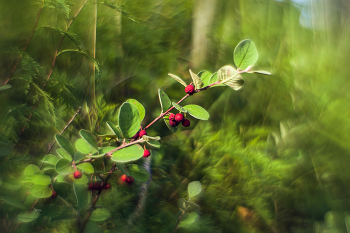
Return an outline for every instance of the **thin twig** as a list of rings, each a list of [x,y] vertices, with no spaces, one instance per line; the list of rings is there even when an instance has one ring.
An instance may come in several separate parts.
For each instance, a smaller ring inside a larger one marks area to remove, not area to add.
[[[172,233],[173,233],[178,229],[178,225],[181,219],[185,212],[183,211],[179,217],[174,229]]]

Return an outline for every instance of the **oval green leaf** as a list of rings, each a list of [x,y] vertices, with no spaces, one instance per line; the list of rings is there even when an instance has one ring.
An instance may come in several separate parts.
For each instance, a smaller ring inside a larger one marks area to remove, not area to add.
[[[190,225],[194,222],[199,218],[199,216],[197,212],[193,212],[191,213],[186,216],[184,216],[186,217],[181,219],[184,219],[180,222],[179,227],[186,227]]]
[[[171,101],[167,94],[163,91],[160,89],[158,89],[158,94],[161,106],[162,112],[166,112],[170,107],[171,105]]]
[[[109,121],[105,123],[107,124],[107,125],[112,132],[119,138],[124,138],[119,127],[117,126],[112,122]]]
[[[223,84],[230,87],[236,91],[242,88],[244,82],[241,77],[241,76],[235,68],[231,66],[225,66],[221,68],[220,68],[217,73],[218,81]]]
[[[209,85],[210,84],[209,82],[212,75],[213,74],[208,71],[202,71],[198,73],[197,76],[200,77],[204,85],[204,87]]]
[[[94,210],[91,215],[90,218],[91,221],[103,221],[110,217],[111,215],[108,209],[104,208],[98,208]]]
[[[255,73],[263,75],[273,75],[269,72],[265,71],[252,71],[252,73]]]
[[[0,87],[0,91],[8,89],[12,87],[11,85],[7,84],[8,85],[4,85]]]
[[[203,81],[194,73],[190,70],[189,71],[191,76],[194,84],[195,84],[195,88],[196,90],[202,88],[204,85]]]
[[[172,102],[172,105],[179,111],[183,113],[187,113],[187,110],[181,106],[174,102]]]
[[[203,108],[197,105],[187,105],[183,107],[188,111],[189,114],[195,118],[202,120],[208,120],[209,118],[210,117],[208,112]]]
[[[188,193],[190,198],[191,198],[199,194],[202,190],[202,186],[200,182],[198,181],[194,181],[188,184]]]
[[[53,192],[51,188],[47,185],[33,185],[30,190],[30,192],[34,197],[39,198],[44,198],[51,197]]]
[[[175,75],[168,73],[168,75],[177,81],[181,84],[186,87],[187,85],[181,78]]]
[[[91,196],[91,192],[88,191],[86,184],[79,184],[73,183],[73,188],[75,195],[77,203],[78,209],[81,210],[86,207],[89,203]]]
[[[129,99],[125,102],[127,102],[131,104],[135,105],[139,112],[139,114],[141,121],[142,122],[145,116],[146,111],[144,107],[141,103],[134,99]]]
[[[31,179],[33,183],[41,185],[47,185],[51,184],[51,177],[47,175],[41,174],[38,174],[34,175]]]
[[[96,153],[98,149],[97,142],[94,136],[88,131],[83,129],[79,131],[80,136],[91,146],[96,149]]]
[[[145,182],[149,180],[150,176],[150,175],[146,168],[143,167],[135,164],[132,164],[128,166],[129,174],[135,178],[137,180],[141,182]]]
[[[29,211],[31,212],[27,212],[18,214],[18,219],[23,222],[30,222],[38,218],[40,214],[39,213],[38,211]]]
[[[120,162],[122,163],[134,161],[139,159],[143,157],[143,149],[140,145],[136,144],[128,147],[126,147],[113,153],[113,155],[111,159],[116,162]]]
[[[159,141],[146,141],[146,143],[152,147],[156,148],[160,148],[161,144],[160,145]]]
[[[73,157],[75,153],[73,145],[70,142],[70,141],[63,136],[59,134],[57,134],[56,133],[55,138],[57,142],[60,146],[62,148],[67,152]]]
[[[125,138],[130,138],[134,136],[139,130],[140,129],[141,121],[139,114],[139,112],[135,105],[128,103],[123,103],[123,104],[120,109],[118,119],[119,117],[118,124],[119,128],[120,128],[122,133]]]
[[[81,151],[77,151],[74,156],[74,161],[77,162],[85,158],[87,156],[85,154],[80,152]]]
[[[58,148],[56,151],[59,156],[68,160],[72,161],[72,156],[63,149],[62,148]]]
[[[47,164],[54,165],[58,162],[59,158],[57,156],[50,154],[47,155],[41,160],[42,162]]]
[[[81,138],[77,140],[75,144],[76,149],[80,152],[84,154],[92,154],[98,152],[97,147],[96,148],[92,146],[87,141],[82,138]]]
[[[94,167],[90,164],[92,163],[85,162],[87,163],[82,163],[77,165],[76,167],[80,170],[82,170],[84,172],[89,174],[94,173]]]
[[[73,180],[76,185],[84,185],[86,189],[87,186],[85,186],[89,183],[89,179],[86,175],[82,175],[82,177],[78,179],[75,179]]]
[[[24,173],[25,176],[30,177],[39,172],[40,172],[40,170],[38,166],[31,164],[29,165],[25,168]]]
[[[99,155],[93,155],[88,157],[91,157],[96,158],[104,156],[104,155],[110,151],[111,151],[117,148],[117,147],[110,146],[106,146],[106,147],[99,148]]]
[[[240,42],[236,47],[233,54],[234,63],[237,68],[237,69],[244,70],[248,68],[250,66],[254,66],[258,58],[258,52],[256,48],[254,43],[250,40],[248,39]]]
[[[74,168],[72,166],[71,161],[68,160],[64,158],[63,158],[61,159],[57,162],[57,163],[55,168],[58,173],[63,174],[68,174],[74,172]]]

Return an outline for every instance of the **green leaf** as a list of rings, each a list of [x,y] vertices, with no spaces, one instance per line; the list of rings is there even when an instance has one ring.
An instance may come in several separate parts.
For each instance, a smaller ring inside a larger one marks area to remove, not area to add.
[[[71,173],[75,171],[73,167],[72,166],[71,161],[68,160],[64,158],[63,158],[59,160],[56,165],[56,168],[55,168],[58,173],[63,174],[67,174]]]
[[[252,41],[247,39],[240,42],[236,47],[234,51],[233,56],[234,62],[237,69],[244,70],[248,68],[250,66],[254,66],[258,58],[258,53],[256,48],[253,42]]]
[[[162,112],[166,112],[171,106],[171,102],[170,99],[166,93],[160,89],[158,89],[158,94],[161,106]]]
[[[6,176],[5,176],[3,180],[2,188],[3,187],[7,189],[13,190],[17,190],[20,189],[21,185],[21,182],[17,179],[12,177]]]
[[[202,71],[198,73],[197,76],[200,77],[204,85],[204,87],[209,85],[210,84],[209,82],[212,75],[213,74],[208,71]]]
[[[42,162],[47,164],[54,165],[58,162],[59,158],[57,156],[50,154],[47,155],[41,160]]]
[[[175,133],[177,131],[178,127],[179,126],[172,127],[171,125],[170,127],[169,120],[169,116],[167,116],[163,117],[163,118],[165,122],[165,123],[170,130]]]
[[[67,152],[73,157],[75,153],[73,145],[70,142],[70,141],[63,136],[59,134],[56,134],[55,137],[57,142],[60,146],[63,149]]]
[[[90,218],[91,221],[103,221],[110,217],[111,215],[108,209],[104,208],[98,208],[94,210],[91,215]]]
[[[181,84],[186,87],[187,85],[181,78],[175,75],[168,73],[168,75],[177,81]]]
[[[218,81],[220,81],[220,83],[230,87],[236,91],[242,88],[244,82],[241,77],[241,76],[235,68],[231,66],[225,66],[221,68],[217,71]]]
[[[113,122],[107,121],[106,123],[107,125],[114,134],[119,138],[124,138],[119,127],[114,124]]]
[[[187,105],[183,107],[188,111],[189,114],[195,118],[202,120],[208,120],[209,118],[210,117],[208,112],[203,108],[197,105]]]
[[[4,86],[0,86],[0,91],[8,89],[12,87],[11,85],[2,85]]]
[[[31,179],[33,183],[41,185],[47,185],[51,184],[51,177],[47,175],[41,174],[35,174],[37,175],[33,175]]]
[[[125,163],[116,163],[117,168],[120,170],[122,174],[127,174],[125,175],[129,176],[129,172],[126,167]]]
[[[18,197],[10,196],[2,196],[1,199],[5,201],[7,203],[11,205],[24,210],[25,208],[26,210],[26,208],[19,199]]]
[[[202,88],[204,85],[203,81],[194,73],[190,70],[189,71],[191,76],[194,84],[195,84],[195,88],[196,90]]]
[[[96,149],[96,153],[98,149],[97,142],[94,136],[88,131],[83,129],[79,131],[80,136],[91,146]]]
[[[88,186],[86,186],[89,182],[89,178],[85,175],[82,175],[82,177],[78,179],[75,179],[73,180],[76,185],[85,185],[85,188]]]
[[[139,130],[140,129],[141,121],[137,107],[135,105],[128,103],[123,103],[123,104],[120,109],[118,119],[119,117],[118,124],[119,128],[120,126],[121,131],[125,138],[130,138],[134,136]]]
[[[183,113],[187,113],[187,110],[181,106],[174,102],[172,102],[172,105],[179,111]]]
[[[38,211],[29,211],[31,212],[27,212],[18,214],[18,219],[23,222],[30,222],[38,218],[40,214],[39,213]]]
[[[186,199],[180,198],[177,202],[179,209],[184,212],[189,213],[193,212],[199,209],[199,206],[196,204],[192,202],[188,201],[184,200]]]
[[[89,203],[91,196],[90,192],[88,190],[86,185],[73,183],[73,188],[75,195],[77,203],[78,209],[81,210],[85,208]]]
[[[198,220],[199,216],[197,212],[193,212],[189,214],[184,218],[182,219],[185,219],[180,222],[179,227],[185,227],[190,225],[197,220]]]
[[[74,156],[74,161],[76,161],[76,162],[81,160],[85,158],[87,156],[85,154],[80,152],[81,151],[77,151]]]
[[[269,72],[265,71],[252,71],[252,73],[255,73],[263,75],[273,75]]]
[[[143,157],[143,149],[140,145],[136,144],[135,145],[129,146],[119,150],[115,151],[111,159],[116,162],[120,162],[122,163],[134,161],[139,159]]]
[[[143,167],[135,164],[132,164],[128,166],[129,174],[135,178],[137,180],[141,182],[145,182],[149,180],[150,176],[150,175],[146,168]]]
[[[94,147],[90,145],[87,141],[82,138],[81,138],[77,140],[75,144],[76,149],[80,152],[86,155],[87,154],[93,154],[97,152],[98,152],[97,148]]]
[[[99,155],[95,155],[91,156],[88,157],[96,158],[104,156],[104,155],[110,151],[111,151],[117,148],[117,147],[110,146],[106,146],[106,147],[99,148]]]
[[[37,173],[41,171],[40,170],[38,166],[31,164],[29,165],[25,168],[24,173],[25,176],[30,176],[28,177],[32,176]]]
[[[59,174],[56,176],[56,180],[57,182],[66,183],[66,180],[67,174]]]
[[[144,107],[141,103],[134,99],[129,99],[125,102],[127,102],[134,105],[138,110],[139,112],[139,114],[141,121],[142,122],[145,116],[146,111]]]
[[[209,85],[210,85],[218,81],[217,71],[216,73],[215,71],[214,75],[213,73],[209,80]],[[217,84],[213,86],[212,87],[226,86],[222,84]]]
[[[158,148],[162,145],[158,142],[160,141],[146,141],[146,143],[152,147],[157,148]]]
[[[87,163],[82,163],[77,165],[76,167],[80,170],[84,171],[84,172],[89,174],[94,173],[94,167],[90,164],[92,163],[85,162]]]
[[[198,181],[194,181],[188,184],[188,190],[189,198],[191,198],[199,194],[202,190],[202,186],[200,182]]]
[[[44,198],[51,197],[53,192],[51,188],[47,185],[36,185],[38,184],[31,186],[30,192],[34,197],[39,198]]]
[[[158,141],[162,138],[159,136],[154,136],[156,137],[152,136],[143,135],[142,138],[145,142],[150,141]]]
[[[64,150],[65,149],[60,148],[59,147],[56,151],[59,156],[66,159],[71,161],[73,160],[71,155]]]

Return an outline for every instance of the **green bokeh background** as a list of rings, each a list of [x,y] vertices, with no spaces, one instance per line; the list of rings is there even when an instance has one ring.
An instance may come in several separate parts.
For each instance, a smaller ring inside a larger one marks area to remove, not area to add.
[[[203,184],[203,192],[195,200],[201,207],[199,220],[187,228],[181,227],[177,232],[264,232],[321,233],[350,232],[350,171],[350,125],[349,86],[350,68],[348,64],[350,23],[350,2],[343,0],[308,0],[302,1],[278,0],[146,0],[120,1],[88,0],[67,31],[67,25],[85,1],[47,0],[0,0],[0,85],[10,84],[12,88],[0,91],[0,178],[19,180],[27,164],[39,164],[54,139],[54,134],[61,132],[80,107],[80,113],[62,134],[73,142],[78,138],[80,129],[87,129],[96,135],[108,132],[105,121],[116,121],[115,109],[129,98],[136,99],[146,107],[145,125],[159,115],[158,88],[164,90],[174,102],[184,96],[183,86],[169,77],[168,73],[175,74],[190,83],[190,68],[196,73],[202,70],[214,72],[224,65],[233,65],[232,53],[236,45],[243,39],[252,39],[260,54],[255,69],[270,71],[273,75],[242,74],[245,83],[243,89],[237,92],[227,87],[219,87],[204,91],[186,100],[183,104],[197,104],[208,110],[211,116],[209,121],[199,121],[190,117],[191,126],[172,134],[163,122],[158,122],[148,130],[148,135],[161,136],[161,149],[152,151],[151,160],[152,179],[145,192],[139,183],[129,187],[118,185],[119,173],[112,177],[112,188],[101,197],[98,204],[111,210],[111,219],[91,225],[87,228],[90,232],[172,232],[178,217],[177,199],[186,197],[187,183],[198,179]],[[0,227],[6,232],[77,232],[74,193],[70,184],[60,184],[55,189],[71,206],[61,200],[42,200],[35,206],[43,213],[36,221],[22,223],[17,220],[18,208],[0,200]],[[13,190],[0,186],[0,196],[15,196],[22,201],[26,193],[25,189]],[[105,159],[98,169],[107,170],[110,162]],[[24,203],[29,209],[36,200],[28,198]],[[52,63],[58,46],[60,52],[54,65]],[[141,197],[145,199],[145,205],[138,208]],[[242,209],[249,211],[248,216],[241,213]],[[60,46],[62,35],[66,36]]]

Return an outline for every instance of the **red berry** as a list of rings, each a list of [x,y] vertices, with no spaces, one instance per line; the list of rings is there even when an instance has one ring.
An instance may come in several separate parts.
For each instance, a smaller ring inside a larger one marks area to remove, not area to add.
[[[145,130],[141,130],[139,133],[139,137],[142,138],[143,135],[147,135],[147,132]]]
[[[131,176],[126,177],[128,178],[127,181],[128,184],[130,184],[134,182],[134,178]]]
[[[180,113],[179,113],[175,115],[175,121],[179,122],[183,121],[184,117],[184,115]]]
[[[145,149],[144,152],[143,157],[147,157],[150,156],[150,151],[147,149]]]
[[[169,120],[173,120],[174,122],[175,118],[175,114],[171,113],[170,112],[169,119]]]
[[[51,198],[53,199],[57,198],[57,194],[56,191],[53,191]]]
[[[121,179],[124,181],[127,181],[128,178],[127,175],[123,174],[125,175],[122,175]]]
[[[97,182],[93,183],[90,183],[88,188],[90,189],[88,190],[100,190],[101,188],[101,183]]]
[[[172,127],[176,127],[179,123],[174,120],[169,119],[171,120],[169,120],[169,125]]]
[[[82,177],[82,173],[81,172],[77,170],[77,171],[74,172],[74,178],[78,179]]]
[[[187,85],[189,86],[186,86],[185,91],[187,94],[191,95],[195,93],[195,87],[191,85]]]
[[[112,186],[108,183],[107,183],[104,188],[107,189],[108,189]]]
[[[91,190],[95,189],[94,188],[94,183],[89,183],[88,189]]]
[[[139,132],[137,132],[132,138],[136,140],[137,139],[139,138]]]
[[[186,119],[185,118],[182,122],[182,125],[185,127],[189,127],[190,125],[190,120]]]

